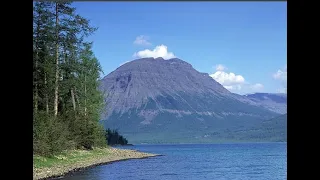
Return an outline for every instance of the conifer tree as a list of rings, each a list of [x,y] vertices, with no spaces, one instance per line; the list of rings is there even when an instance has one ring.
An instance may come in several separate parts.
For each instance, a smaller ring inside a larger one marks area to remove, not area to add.
[[[92,34],[97,29],[90,26],[89,21],[76,13],[70,2],[57,1],[55,2],[40,1],[34,2],[33,41],[33,102],[34,116],[33,120],[34,126],[33,130],[34,148],[35,153],[47,155],[56,153],[64,149],[78,147],[84,147],[90,149],[94,146],[104,146],[106,143],[102,126],[98,123],[103,105],[103,96],[99,89],[99,76],[102,71],[98,60],[94,55],[92,48],[92,43],[86,41],[85,38]]]

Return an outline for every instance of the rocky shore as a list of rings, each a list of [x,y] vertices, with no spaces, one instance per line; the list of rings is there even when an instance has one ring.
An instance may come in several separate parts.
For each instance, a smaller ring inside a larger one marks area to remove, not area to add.
[[[103,164],[119,161],[131,159],[139,159],[157,156],[160,155],[141,152],[134,150],[120,149],[109,147],[110,148],[98,149],[91,151],[80,150],[76,150],[69,152],[65,155],[56,156],[54,157],[57,162],[51,163],[46,163],[49,162],[46,158],[34,157],[33,175],[33,179],[36,180],[50,179],[66,175],[66,174],[85,169],[91,167]],[[36,159],[36,164],[34,163]]]

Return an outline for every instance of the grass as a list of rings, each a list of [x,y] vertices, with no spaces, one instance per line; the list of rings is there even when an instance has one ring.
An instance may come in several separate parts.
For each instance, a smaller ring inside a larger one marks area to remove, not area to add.
[[[87,161],[90,159],[95,159],[109,155],[110,155],[110,149],[108,148],[99,149],[101,148],[96,148],[90,151],[82,150],[71,150],[65,151],[57,155],[51,157],[47,157],[36,155],[33,156],[33,162],[34,168],[50,168],[56,166],[68,166],[68,165],[83,161]]]
[[[154,154],[140,152],[133,150],[118,149],[116,148],[109,147],[105,148],[95,148],[89,151],[85,150],[71,150],[65,151],[61,153],[51,157],[47,157],[36,155],[33,156],[33,171],[34,175],[33,179],[36,180],[43,179],[51,177],[57,177],[62,176],[70,172],[76,171],[92,166],[107,163],[123,160],[132,159],[137,159],[158,156]]]

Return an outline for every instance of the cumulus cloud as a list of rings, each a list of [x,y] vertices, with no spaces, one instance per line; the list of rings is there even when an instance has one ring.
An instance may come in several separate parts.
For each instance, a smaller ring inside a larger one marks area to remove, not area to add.
[[[133,57],[138,58],[136,57],[141,58],[151,57],[155,58],[162,57],[164,59],[170,59],[175,57],[175,56],[172,52],[168,52],[168,50],[167,46],[163,45],[158,45],[160,46],[156,46],[155,49],[151,50],[147,49],[134,53]]]
[[[287,93],[287,88],[281,88],[276,91],[279,93]]]
[[[286,81],[287,79],[287,72],[286,71],[278,70],[277,72],[273,74],[273,78],[277,80]]]
[[[286,66],[282,69],[279,69],[278,71],[273,74],[273,78],[276,80],[280,81],[282,87],[277,91],[279,92],[286,93],[287,91],[287,65],[284,65]]]
[[[233,86],[224,86],[226,89],[230,90],[234,89]]]
[[[211,73],[210,76],[222,85],[227,89],[235,93],[241,93],[243,94],[254,91],[255,92],[262,91],[264,88],[263,84],[259,83],[253,84],[248,83],[242,75],[238,74],[238,75],[232,72],[226,72],[227,68],[223,65],[219,64],[215,66],[216,72],[215,71],[212,75]]]
[[[147,46],[152,45],[148,40],[149,40],[149,37],[144,35],[140,35],[139,37],[138,35],[133,43],[137,45]]]
[[[241,90],[242,88],[242,86],[240,85],[235,85],[231,86],[223,86],[230,91],[233,90]]]
[[[210,76],[221,84],[225,86],[229,86],[243,84],[245,81],[244,77],[240,75],[235,75],[233,72],[229,73],[222,71],[216,71],[215,73],[210,75]]]
[[[256,91],[260,91],[263,90],[264,86],[262,84],[258,83],[254,84],[250,86],[252,90]]]
[[[226,67],[221,64],[219,64],[214,67],[216,67],[216,71],[222,71],[226,70]]]

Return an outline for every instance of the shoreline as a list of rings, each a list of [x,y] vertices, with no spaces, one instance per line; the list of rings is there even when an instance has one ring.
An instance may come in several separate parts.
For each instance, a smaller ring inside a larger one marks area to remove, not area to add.
[[[109,148],[99,149],[103,152],[98,154],[101,154],[96,157],[93,155],[89,158],[84,159],[80,161],[74,162],[71,164],[66,165],[64,164],[53,165],[52,167],[43,167],[39,168],[33,167],[33,180],[49,180],[56,179],[62,177],[67,176],[79,171],[95,167],[101,165],[110,164],[116,162],[128,160],[133,159],[142,159],[159,156],[163,156],[161,155],[142,152],[135,150],[123,149],[119,149],[111,147],[107,147]],[[90,151],[81,151],[83,152],[90,153]]]

